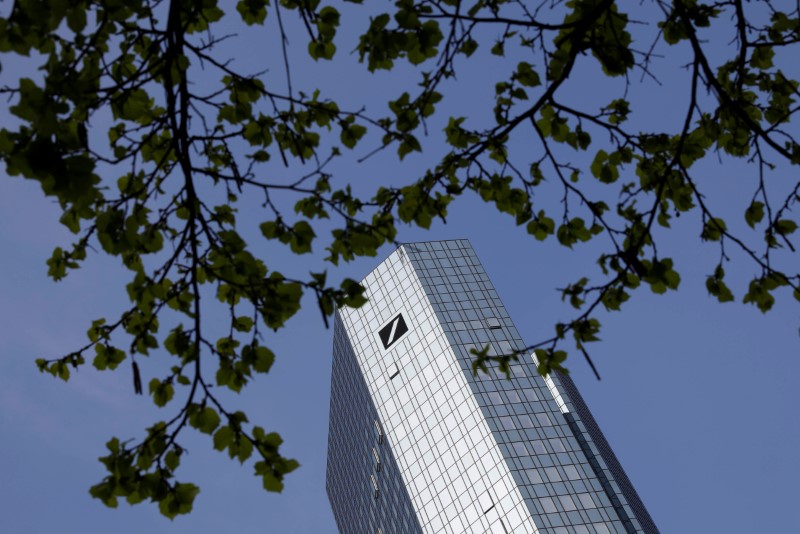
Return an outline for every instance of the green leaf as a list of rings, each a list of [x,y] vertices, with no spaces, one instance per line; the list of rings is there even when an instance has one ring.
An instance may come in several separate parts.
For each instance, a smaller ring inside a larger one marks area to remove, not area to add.
[[[159,510],[165,516],[172,519],[178,515],[186,514],[192,511],[194,501],[200,490],[196,485],[188,483],[176,483],[173,489],[164,499],[159,502]]]
[[[534,353],[538,362],[537,369],[538,373],[542,376],[547,376],[553,371],[557,371],[563,374],[568,374],[568,370],[561,365],[566,361],[567,355],[566,351],[555,351],[551,349],[535,349]]]
[[[774,225],[775,231],[779,234],[785,236],[789,235],[796,231],[798,227],[797,223],[791,220],[787,219],[782,219],[777,221]]]
[[[309,222],[300,220],[291,229],[292,237],[290,246],[292,251],[297,254],[302,254],[311,252],[311,245],[316,235]]]
[[[114,370],[126,358],[126,354],[124,351],[108,345],[99,343],[95,345],[96,356],[93,361],[94,367],[99,370]]]
[[[592,233],[590,229],[586,228],[584,220],[578,217],[576,217],[558,227],[557,238],[561,244],[570,248],[579,241],[584,242],[588,241],[592,238]]]
[[[465,56],[469,57],[476,51],[478,47],[478,43],[472,38],[467,38],[463,43],[459,51],[465,55]]]
[[[555,229],[555,222],[550,218],[545,215],[543,211],[540,211],[536,217],[528,223],[526,228],[528,233],[534,236],[537,240],[541,241],[545,240],[548,236],[553,234]]]
[[[623,303],[627,301],[630,297],[629,293],[625,291],[622,287],[611,287],[604,292],[601,301],[605,308],[610,311],[619,311]]]
[[[649,284],[652,291],[657,294],[665,293],[669,289],[676,290],[680,283],[680,276],[673,268],[673,261],[669,258],[665,258],[661,260],[656,260],[652,262],[648,260],[641,260],[640,265],[643,280]]]
[[[754,68],[763,70],[767,70],[773,66],[774,50],[768,46],[757,46],[752,49],[753,51],[750,58],[750,65]]]
[[[491,49],[491,54],[502,57],[506,54],[504,48],[505,42],[501,40],[495,42]]]
[[[254,348],[254,360],[253,367],[257,373],[267,373],[270,369],[275,360],[275,356],[273,352],[267,348],[262,346],[258,346]]]
[[[254,326],[254,322],[252,318],[244,316],[239,316],[232,321],[232,325],[235,330],[242,332],[249,332],[252,328]]]
[[[164,459],[166,467],[172,471],[174,471],[179,466],[180,460],[180,455],[174,448],[166,453]]]
[[[700,239],[712,241],[719,241],[722,237],[727,228],[725,221],[720,218],[709,218],[705,223]]]
[[[118,504],[117,498],[114,494],[114,486],[107,480],[91,487],[89,492],[92,497],[98,499],[110,508],[117,508]]]
[[[465,117],[450,117],[448,125],[444,129],[446,136],[447,142],[455,148],[466,148],[470,143],[474,143],[478,138],[473,134],[462,128],[461,125],[466,119]]]
[[[764,210],[765,206],[764,203],[757,201],[753,201],[750,205],[745,212],[745,220],[750,227],[752,228],[763,219],[764,215]]]
[[[725,274],[721,264],[715,268],[714,273],[706,279],[706,287],[710,295],[716,297],[719,302],[722,303],[733,301],[734,297],[731,291],[723,281]]]
[[[233,441],[234,437],[234,431],[230,426],[226,425],[221,427],[215,432],[213,440],[214,442],[214,448],[219,451],[222,451],[229,447]]]
[[[365,288],[358,282],[352,279],[346,278],[348,279],[343,280],[341,284],[342,291],[344,292],[344,297],[341,302],[341,304],[352,308],[358,308],[364,305],[368,300],[364,293],[365,293]]]
[[[280,238],[285,232],[285,226],[278,220],[273,221],[267,221],[260,224],[260,229],[262,233],[267,239],[271,239]]]
[[[174,396],[174,388],[169,380],[162,381],[154,377],[149,383],[149,392],[153,397],[153,401],[157,406],[162,407],[166,405]]]
[[[541,81],[538,73],[533,68],[531,64],[526,62],[520,62],[513,77],[523,85],[529,87],[534,87],[540,85]]]
[[[198,410],[190,416],[189,421],[192,426],[202,432],[211,435],[220,423],[220,417],[216,410],[210,407],[205,407]]]
[[[266,6],[269,4],[268,0],[239,0],[236,7],[242,18],[242,19],[247,25],[262,24],[267,16]]]
[[[77,7],[70,10],[67,15],[67,25],[73,32],[78,33],[82,31],[85,27],[87,22],[86,10],[81,7]]]
[[[97,342],[101,337],[106,338],[107,337],[105,324],[106,320],[102,318],[92,322],[92,326],[90,328],[87,332],[87,336],[91,342]]]
[[[756,278],[751,281],[747,292],[743,298],[743,302],[756,305],[761,312],[765,313],[771,309],[775,301],[774,297],[771,295],[770,290],[775,288],[770,288],[770,284],[767,277],[763,277],[759,278]]]
[[[328,60],[332,59],[336,51],[336,47],[333,42],[317,40],[311,40],[308,45],[308,52],[311,57],[316,60],[323,59]]]
[[[252,454],[253,450],[253,446],[250,440],[245,437],[240,435],[236,447],[232,446],[229,446],[229,454],[233,457],[237,457],[240,463],[244,463]]]
[[[340,138],[343,145],[351,149],[355,147],[357,143],[367,132],[367,128],[361,125],[346,123],[346,122],[342,124]]]
[[[614,162],[604,150],[599,150],[596,154],[594,159],[590,167],[592,173],[600,182],[608,184],[614,183],[619,177],[619,161]],[[611,155],[619,156],[618,152]]]

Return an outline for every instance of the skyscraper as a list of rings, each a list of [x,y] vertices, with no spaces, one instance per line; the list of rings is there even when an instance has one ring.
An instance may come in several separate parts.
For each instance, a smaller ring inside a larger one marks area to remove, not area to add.
[[[359,309],[341,308],[335,316],[332,382],[326,487],[341,534],[447,533],[556,534],[658,533],[657,529],[569,376],[540,377],[534,356],[521,357],[511,367],[510,378],[494,369],[473,375],[470,349],[490,346],[490,353],[507,354],[526,347],[469,243],[465,239],[402,245],[362,281],[370,301]]]

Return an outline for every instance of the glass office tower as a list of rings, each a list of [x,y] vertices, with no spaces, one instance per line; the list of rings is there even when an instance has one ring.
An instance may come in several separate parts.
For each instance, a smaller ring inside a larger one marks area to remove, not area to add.
[[[471,349],[489,346],[497,354],[508,354],[525,346],[468,241],[460,240],[402,245],[362,281],[370,301],[359,309],[341,308],[335,319],[331,402],[326,487],[341,534],[448,533],[538,533],[557,534],[658,533],[654,524],[570,378],[554,374],[545,379],[538,375],[534,356],[522,357],[511,368],[510,379],[493,369],[473,377]]]

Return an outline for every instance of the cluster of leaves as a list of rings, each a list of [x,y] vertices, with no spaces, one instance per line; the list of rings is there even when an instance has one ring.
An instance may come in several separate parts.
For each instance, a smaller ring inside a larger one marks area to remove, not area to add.
[[[741,299],[765,312],[772,307],[777,289],[788,288],[800,300],[800,273],[784,261],[796,250],[792,240],[798,225],[792,211],[800,201],[800,182],[774,170],[800,164],[800,145],[790,125],[798,107],[799,84],[782,69],[778,56],[799,42],[800,20],[798,10],[788,12],[769,1],[755,7],[736,0],[707,4],[694,0],[648,2],[636,8],[610,0],[573,0],[561,5],[538,4],[535,8],[516,1],[444,1],[396,2],[395,26],[388,25],[389,14],[375,17],[359,48],[371,69],[390,68],[400,57],[415,62],[402,36],[410,21],[436,37],[437,68],[423,74],[417,95],[404,94],[389,105],[403,110],[403,124],[422,125],[431,113],[425,107],[441,100],[441,83],[471,65],[468,59],[487,46],[489,54],[511,59],[512,70],[495,84],[494,124],[469,128],[470,117],[450,117],[443,132],[452,150],[414,186],[401,191],[405,198],[434,198],[437,202],[398,213],[403,220],[425,223],[427,217],[445,217],[447,204],[467,190],[511,216],[539,241],[552,236],[569,249],[591,240],[606,249],[596,258],[601,273],[566,285],[560,292],[579,313],[569,321],[555,323],[555,334],[514,354],[491,356],[476,350],[474,372],[492,361],[502,368],[518,355],[535,350],[540,372],[562,371],[567,352],[556,348],[569,335],[595,371],[585,345],[599,339],[598,310],[617,311],[642,284],[658,294],[677,289],[681,280],[675,259],[658,255],[658,228],[669,230],[672,218],[691,211],[699,214],[699,239],[718,244],[721,256],[706,281],[709,294],[724,303],[735,299],[724,279],[731,246],[755,267],[755,274]],[[635,85],[630,80],[635,75],[658,82],[655,66],[662,49],[667,56],[682,51],[687,73],[682,81],[669,80],[673,90],[684,84],[685,111],[679,130],[669,130],[665,124],[643,126],[633,121]],[[761,238],[734,230],[717,211],[726,207],[714,190],[705,188],[696,164],[712,154],[721,159],[739,158],[751,164],[754,176],[752,200],[743,209],[744,220]],[[576,70],[593,61],[610,78],[621,78],[622,92],[599,107],[589,98],[576,100],[563,86]],[[561,206],[546,203],[534,208],[535,197],[548,198],[554,185],[562,190]],[[729,52],[728,59],[712,58],[707,51],[717,42]],[[526,140],[522,156],[515,153],[515,139]],[[486,42],[491,30],[500,36],[493,42]],[[531,138],[539,152],[531,159]],[[633,30],[634,22],[653,31]]]
[[[781,69],[778,57],[800,41],[800,17],[766,1],[757,6],[740,1],[654,0],[631,6],[614,0],[575,0],[531,6],[516,0],[398,0],[390,6],[360,6],[374,11],[355,48],[368,71],[390,70],[403,61],[419,68],[420,84],[390,99],[385,118],[344,110],[334,101],[292,90],[282,13],[295,15],[308,34],[308,54],[317,61],[333,59],[342,18],[339,11],[316,0],[239,0],[234,15],[250,26],[277,20],[279,49],[286,63],[287,92],[277,92],[259,76],[239,73],[215,53],[215,28],[225,14],[216,0],[199,2],[18,0],[8,18],[0,19],[0,52],[41,59],[38,79],[20,78],[0,90],[12,99],[17,124],[0,129],[0,155],[9,174],[33,179],[63,207],[62,222],[77,235],[71,249],[57,248],[48,262],[50,275],[57,281],[80,266],[95,243],[133,273],[127,288],[132,305],[115,321],[97,320],[90,326],[87,345],[56,359],[37,361],[39,368],[65,380],[92,353],[95,368],[112,370],[129,361],[135,391],[143,392],[139,362],[154,351],[165,351],[174,358],[168,374],[148,381],[154,404],[166,407],[180,391],[183,398],[171,419],[152,425],[139,443],[110,440],[104,462],[109,474],[91,493],[112,507],[120,496],[133,503],[150,498],[169,517],[190,511],[197,487],[174,479],[183,449],[178,438],[187,426],[213,436],[214,447],[243,462],[256,452],[255,471],[268,490],[280,490],[283,477],[298,465],[279,453],[280,437],[249,424],[244,414],[225,408],[214,394],[213,385],[239,392],[256,374],[268,372],[275,356],[263,343],[263,328],[278,330],[299,310],[303,293],[314,296],[326,322],[337,306],[363,304],[362,288],[352,279],[331,287],[324,272],[292,277],[268,269],[264,260],[251,253],[236,226],[242,197],[262,197],[261,234],[300,255],[311,251],[324,218],[336,222],[325,247],[331,264],[377,253],[378,247],[394,241],[398,222],[429,227],[459,195],[472,192],[512,218],[538,241],[553,237],[566,248],[597,242],[599,272],[563,287],[562,295],[577,311],[574,318],[556,323],[554,335],[525,349],[535,351],[540,373],[565,372],[566,350],[559,346],[569,336],[591,365],[586,345],[599,339],[599,310],[618,311],[642,285],[659,294],[680,286],[676,260],[659,255],[657,236],[669,229],[672,218],[695,212],[700,239],[718,244],[721,257],[706,280],[708,292],[722,303],[735,299],[724,278],[731,246],[757,270],[742,300],[769,311],[778,289],[789,288],[800,301],[800,274],[781,266],[798,226],[791,214],[800,199],[800,181],[792,179],[775,190],[773,168],[800,164],[800,146],[790,127],[798,106],[798,82]],[[329,161],[371,138],[403,158],[423,150],[421,141],[457,74],[483,53],[513,66],[495,85],[495,98],[485,104],[492,123],[476,127],[469,115],[441,120],[447,150],[421,177],[401,186],[380,185],[372,198],[359,198],[326,171]],[[634,124],[633,75],[656,79],[654,67],[663,49],[685,53],[685,87],[685,114],[677,131],[661,124],[644,131]],[[745,159],[755,171],[753,196],[742,215],[757,236],[734,231],[698,175],[697,163],[710,156]],[[620,82],[621,92],[600,107],[565,90],[566,82],[589,63]],[[230,313],[228,334],[211,340],[204,329],[209,289]],[[88,141],[89,124],[112,117],[107,146]],[[505,371],[516,354],[492,355],[476,350],[475,371],[490,362]],[[730,45],[726,60],[710,59],[706,44],[711,38]],[[300,176],[293,180],[268,177],[275,160]],[[540,201],[553,187],[562,198],[560,205]],[[165,335],[158,329],[166,314],[174,325]],[[518,138],[526,147],[521,156],[514,148]],[[638,17],[653,19],[634,31]],[[213,379],[201,369],[216,369]]]
[[[252,253],[236,226],[238,197],[256,191],[264,196],[261,230],[265,238],[286,244],[294,254],[310,253],[316,236],[310,221],[337,216],[344,222],[329,244],[330,261],[375,253],[378,247],[394,238],[393,220],[381,214],[358,220],[361,204],[346,187],[334,190],[319,153],[321,132],[339,131],[342,148],[354,148],[366,131],[361,117],[317,96],[271,93],[260,78],[238,73],[211,52],[218,42],[210,30],[225,14],[216,2],[80,2],[16,1],[8,18],[0,20],[0,51],[40,59],[38,79],[22,78],[1,90],[15,101],[11,109],[18,127],[0,129],[0,154],[8,173],[39,181],[45,194],[56,198],[63,209],[62,223],[78,236],[70,249],[57,248],[48,262],[50,276],[58,281],[80,266],[96,243],[107,254],[119,257],[132,276],[126,288],[132,305],[114,321],[96,319],[87,332],[88,344],[57,359],[37,359],[39,369],[65,380],[90,358],[96,370],[114,370],[128,362],[135,392],[143,394],[143,358],[157,351],[173,358],[167,375],[150,378],[147,387],[155,406],[164,407],[179,399],[171,419],[153,424],[139,442],[112,439],[102,460],[109,474],[90,493],[112,507],[122,498],[133,504],[149,498],[168,518],[191,510],[198,487],[174,479],[184,449],[179,438],[187,427],[213,436],[213,446],[243,463],[255,455],[253,467],[267,491],[281,491],[284,476],[299,465],[280,453],[281,436],[250,424],[245,414],[224,407],[214,387],[239,392],[255,375],[267,373],[276,357],[264,343],[264,329],[279,330],[300,308],[304,292],[314,296],[326,321],[338,306],[364,304],[363,289],[352,279],[332,287],[323,271],[298,280],[268,269],[265,261]],[[270,8],[267,1],[240,1],[236,9],[244,24],[263,24],[269,9],[279,17],[281,9],[296,12],[308,25],[311,56],[331,58],[338,19],[336,10],[309,2],[284,1]],[[276,156],[309,171],[293,182],[260,178],[256,168]],[[214,340],[208,334],[209,299],[214,298],[230,315],[228,333]],[[294,213],[284,214],[269,196],[275,191],[297,195]],[[88,135],[91,122],[112,119],[107,145]],[[200,64],[216,69],[215,82],[193,83],[201,75]],[[162,335],[161,323],[175,325]]]

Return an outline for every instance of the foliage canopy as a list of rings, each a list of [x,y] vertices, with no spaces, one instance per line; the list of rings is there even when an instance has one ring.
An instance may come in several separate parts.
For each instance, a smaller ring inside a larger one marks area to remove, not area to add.
[[[209,435],[215,448],[242,462],[251,461],[266,490],[281,491],[283,477],[299,465],[280,452],[281,436],[251,424],[245,414],[223,405],[213,387],[240,391],[256,374],[268,372],[276,355],[262,343],[264,329],[278,330],[300,309],[303,294],[313,295],[326,322],[337,306],[359,306],[365,299],[356,280],[330,285],[325,272],[302,275],[272,271],[236,227],[245,198],[263,198],[258,216],[262,235],[304,255],[322,241],[330,264],[376,254],[379,247],[395,241],[400,222],[426,227],[447,215],[448,204],[470,191],[511,217],[537,240],[554,239],[567,248],[599,242],[598,270],[560,290],[577,312],[572,321],[556,323],[553,337],[534,344],[541,374],[563,370],[568,336],[591,365],[586,344],[598,340],[600,310],[618,311],[641,285],[658,294],[679,288],[678,262],[658,253],[657,240],[681,214],[696,213],[699,238],[717,244],[720,254],[706,281],[707,292],[722,303],[735,300],[724,270],[733,255],[755,272],[741,299],[767,312],[781,287],[800,300],[800,273],[791,270],[800,182],[789,176],[800,162],[796,123],[798,80],[784,69],[800,38],[800,15],[771,2],[660,0],[631,4],[607,0],[529,3],[517,0],[401,0],[376,6],[324,6],[317,0],[240,0],[228,14],[216,0],[17,0],[0,25],[2,62],[30,67],[31,78],[4,70],[2,87],[14,118],[0,130],[0,154],[8,173],[39,181],[44,193],[57,199],[63,211],[61,222],[77,236],[70,248],[56,248],[47,264],[54,281],[77,269],[95,246],[120,259],[131,275],[126,288],[132,304],[117,317],[92,322],[86,344],[57,358],[36,360],[39,369],[65,380],[89,358],[99,371],[130,364],[135,393],[144,393],[142,358],[156,351],[171,357],[169,372],[145,384],[156,406],[177,405],[169,419],[152,424],[138,442],[108,441],[107,476],[90,493],[110,506],[152,500],[168,518],[190,511],[199,487],[174,479],[184,451],[179,439],[187,427]],[[346,110],[317,90],[309,94],[292,88],[286,16],[304,28],[308,54],[318,62],[335,59],[340,28],[358,36],[357,57],[370,72],[413,67],[419,85],[388,99],[388,110]],[[434,121],[442,122],[445,149],[426,172],[402,185],[382,184],[365,197],[328,171],[329,163],[369,144],[404,158],[423,150],[422,141]],[[275,18],[273,52],[283,54],[285,92],[264,73],[239,72],[216,51],[229,36],[219,30],[231,16],[258,27]],[[493,121],[479,126],[471,115],[439,117],[459,72],[468,71],[481,53],[513,65],[494,85],[494,97],[483,103]],[[709,158],[745,160],[752,171],[752,195],[740,213],[749,230],[719,213],[715,191],[705,190],[699,166]],[[685,66],[677,95],[684,111],[678,126],[635,122],[647,81],[657,83],[660,62],[677,54]],[[564,89],[581,69],[621,80],[619,94],[602,104]],[[211,305],[230,310],[227,332],[214,340],[204,319]],[[478,351],[474,370],[496,363],[503,370],[517,354],[493,356]],[[342,13],[368,12],[367,26],[357,28]],[[98,124],[108,125],[106,141],[95,133]],[[561,202],[541,202],[555,188]],[[282,164],[292,176],[273,172]]]

